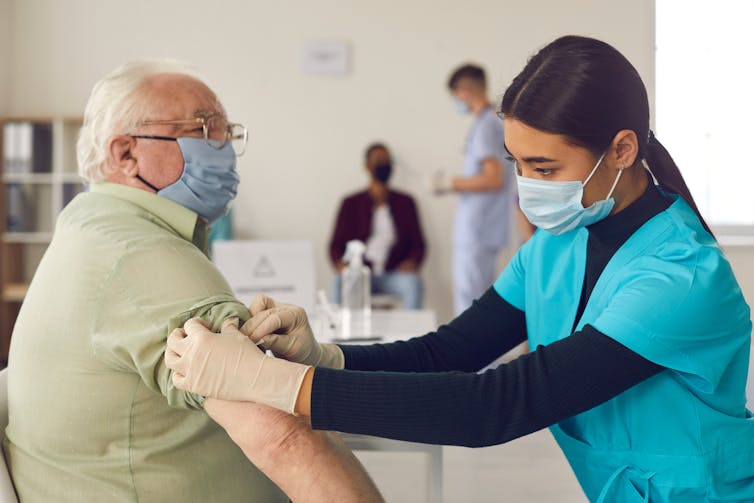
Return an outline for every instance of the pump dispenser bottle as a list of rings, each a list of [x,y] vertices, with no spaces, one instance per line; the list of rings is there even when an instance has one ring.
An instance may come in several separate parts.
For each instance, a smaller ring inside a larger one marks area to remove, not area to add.
[[[341,272],[341,297],[342,301],[341,312],[341,337],[345,339],[353,337],[363,337],[371,335],[371,280],[370,269],[364,262],[366,247],[364,243],[358,240],[352,240],[347,243],[343,261],[348,264]]]

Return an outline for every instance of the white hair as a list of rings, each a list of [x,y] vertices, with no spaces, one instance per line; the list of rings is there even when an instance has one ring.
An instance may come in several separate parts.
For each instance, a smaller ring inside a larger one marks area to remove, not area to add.
[[[192,67],[182,62],[171,60],[140,60],[129,62],[113,71],[97,82],[93,88],[85,109],[83,126],[80,131],[77,143],[77,157],[80,176],[90,183],[104,181],[113,171],[108,162],[108,145],[112,136],[133,129],[143,119],[148,104],[139,101],[137,92],[146,79],[157,74],[170,73],[184,74],[203,82],[203,80]]]

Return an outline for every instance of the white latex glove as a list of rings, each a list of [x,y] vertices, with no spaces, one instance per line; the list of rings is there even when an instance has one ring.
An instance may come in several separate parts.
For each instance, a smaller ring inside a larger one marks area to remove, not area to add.
[[[453,177],[443,171],[438,171],[428,176],[427,180],[427,184],[430,190],[436,195],[442,195],[453,191]]]
[[[223,323],[220,334],[212,332],[202,318],[192,318],[181,328],[175,329],[168,338],[165,359],[167,367],[173,370],[173,383],[176,388],[204,396],[237,401],[250,401],[270,406],[293,413],[304,375],[309,367],[287,361],[266,356],[250,339],[239,331],[237,318],[227,320]]]
[[[271,350],[278,357],[307,365],[340,369],[344,369],[344,356],[342,351],[336,344],[320,344],[315,340],[304,309],[293,305],[279,303],[264,294],[260,294],[253,299],[249,308],[252,316],[240,330],[255,342],[259,342],[260,347]]]

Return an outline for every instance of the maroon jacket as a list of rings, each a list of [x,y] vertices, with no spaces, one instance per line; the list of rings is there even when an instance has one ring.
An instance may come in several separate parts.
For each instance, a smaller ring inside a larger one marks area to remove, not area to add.
[[[419,221],[417,208],[411,196],[389,189],[388,198],[388,205],[395,227],[396,239],[390,250],[385,267],[386,273],[395,270],[400,263],[408,259],[412,260],[419,266],[423,259],[425,251],[425,242]],[[366,243],[372,232],[372,221],[374,209],[374,203],[368,191],[362,191],[347,197],[342,201],[329,247],[331,260],[334,266],[341,261],[345,251],[346,243],[350,240],[357,239]]]

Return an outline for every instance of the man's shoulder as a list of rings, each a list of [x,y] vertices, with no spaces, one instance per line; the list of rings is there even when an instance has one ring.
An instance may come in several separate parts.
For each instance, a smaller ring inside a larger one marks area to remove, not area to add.
[[[347,206],[363,204],[365,201],[369,201],[369,194],[367,190],[362,190],[356,192],[350,193],[345,196],[342,201],[342,206]]]
[[[110,277],[142,278],[141,283],[146,284],[156,281],[170,281],[188,275],[196,275],[214,277],[219,275],[205,254],[191,242],[185,239],[165,221],[143,209],[126,201],[115,198],[100,199],[101,195],[94,193],[83,195],[72,202],[61,214],[53,239],[53,244],[68,243],[64,248],[68,254],[74,253],[78,260],[109,264]]]
[[[182,242],[190,246],[194,246],[180,237],[175,230],[171,230],[171,226],[159,217],[131,202],[95,193],[85,193],[78,196],[61,212],[56,231],[67,233],[73,232],[84,237],[96,238],[98,242],[117,244],[125,248],[135,243],[171,241],[177,243]]]

